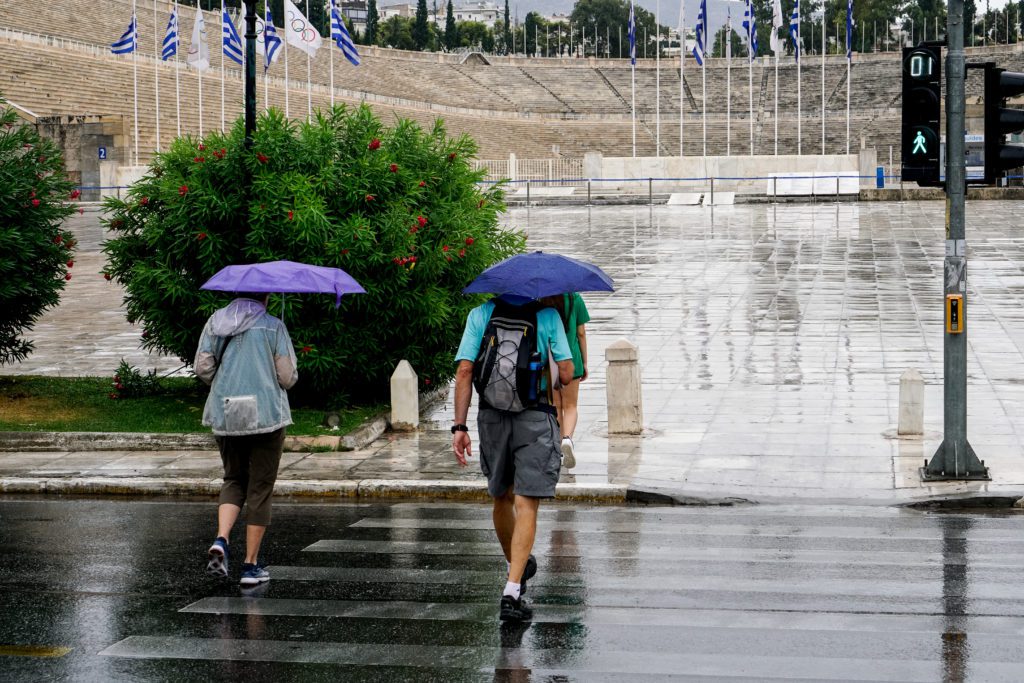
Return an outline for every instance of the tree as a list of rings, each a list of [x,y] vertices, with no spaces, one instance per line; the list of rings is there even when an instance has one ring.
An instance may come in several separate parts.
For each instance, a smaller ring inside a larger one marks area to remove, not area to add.
[[[415,47],[415,49],[421,51],[427,48],[430,37],[430,31],[428,25],[428,12],[426,0],[418,0],[416,13],[412,31],[412,36]]]
[[[513,46],[510,19],[509,1],[505,0],[503,32],[503,46],[505,54],[511,54]]]
[[[538,14],[531,11],[526,15],[524,23],[524,44],[526,56],[536,56],[538,49],[537,42],[539,39],[539,27],[541,22]]]
[[[377,44],[378,36],[379,17],[376,0],[368,0],[366,26],[364,34],[364,39],[367,45],[372,45]]]
[[[716,33],[713,40],[711,48],[711,57],[726,57],[726,51],[725,49],[727,28],[723,25]],[[745,48],[744,43],[737,32],[734,26],[729,35],[731,46],[731,56],[737,57],[745,54]]]
[[[33,349],[32,341],[23,338],[45,311],[55,306],[66,283],[72,277],[74,237],[61,228],[64,219],[76,210],[65,201],[79,196],[65,174],[62,154],[53,142],[40,138],[33,127],[19,125],[18,115],[0,99],[0,274],[0,365],[25,359]]]
[[[452,0],[448,0],[446,14],[446,18],[444,40],[445,49],[450,52],[455,50],[459,45],[458,27],[456,23],[454,10]]]
[[[616,57],[620,54],[627,56],[629,51],[626,28],[628,24],[630,5],[628,0],[577,0],[571,15],[573,26],[573,42],[575,47],[579,39],[581,26],[586,26],[588,37],[592,34],[599,39],[598,48],[602,53],[606,51]],[[637,4],[635,8],[635,15],[638,58],[644,55],[642,40],[646,34],[653,45],[658,32],[656,28],[654,15]],[[567,46],[569,37],[568,26],[562,40],[563,46]],[[610,42],[609,46],[604,46],[604,41]],[[653,56],[653,51],[648,51],[649,56]],[[663,27],[661,33],[665,32]]]
[[[422,382],[442,386],[454,373],[453,357],[467,313],[481,298],[464,296],[460,291],[485,268],[525,248],[523,235],[501,227],[498,218],[504,207],[501,189],[478,186],[485,174],[470,165],[477,147],[470,137],[449,138],[440,119],[428,131],[405,119],[386,129],[367,106],[350,109],[340,106],[297,125],[274,108],[260,116],[252,150],[246,150],[241,119],[225,134],[214,132],[202,139],[181,137],[151,163],[147,174],[130,189],[126,199],[107,199],[107,225],[115,236],[103,246],[109,260],[106,272],[124,287],[127,318],[143,327],[143,346],[191,362],[205,319],[227,301],[223,294],[200,290],[202,283],[226,265],[284,259],[344,269],[363,285],[368,294],[342,297],[339,309],[331,295],[289,295],[284,315],[299,359],[298,399],[377,401],[388,394],[390,373],[403,357],[413,364]],[[273,297],[271,312],[281,315],[281,298]]]
[[[386,47],[404,50],[416,50],[416,45],[413,36],[413,19],[396,15],[391,17],[379,27],[377,44]]]

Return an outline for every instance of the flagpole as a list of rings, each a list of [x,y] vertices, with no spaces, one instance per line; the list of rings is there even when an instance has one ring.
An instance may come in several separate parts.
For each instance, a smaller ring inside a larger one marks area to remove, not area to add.
[[[133,8],[132,21],[134,25],[134,34],[132,39],[134,44],[132,53],[133,57],[133,74],[134,130],[135,166],[139,165],[139,137],[138,114],[138,26],[136,10],[136,0],[133,0],[132,6]]]
[[[660,111],[660,0],[656,1],[656,157],[660,157],[661,144],[660,139],[661,126]]]
[[[749,112],[748,116],[749,122],[749,133],[750,137],[749,154],[754,156],[754,126],[752,72],[752,68],[753,62],[756,57],[753,51],[753,40],[756,35],[756,29],[754,15],[754,9],[751,0],[747,0],[748,15],[748,92]]]
[[[176,109],[177,137],[181,138],[181,118],[180,95],[180,18],[179,10],[177,0],[174,1],[175,24],[175,77]]]
[[[725,56],[727,64],[727,152],[726,156],[731,156],[731,30],[731,7],[727,19],[726,30],[723,39],[723,55]]]
[[[680,59],[680,96],[679,119],[679,154],[680,158],[684,157],[684,119],[685,85],[684,69],[685,59],[685,1],[681,0],[680,6],[679,25]]]
[[[633,63],[631,69],[631,109],[632,131],[632,156],[636,158],[636,118],[635,67],[635,63]]]
[[[822,135],[821,154],[825,156],[826,140],[826,123],[825,78],[826,46],[826,37],[825,14],[823,9],[821,27],[822,31],[821,35],[822,45],[821,82],[821,100],[822,104],[821,113],[821,129]]]
[[[330,99],[332,110],[335,104],[334,82],[333,51],[328,48],[330,71]],[[335,6],[334,5],[334,0],[331,0],[331,15],[330,20],[332,24],[335,18],[334,13]],[[333,40],[333,29],[331,32],[331,37]]]
[[[775,66],[774,108],[774,147],[774,155],[778,156],[778,77],[779,57],[777,53],[774,56]]]
[[[311,58],[309,53],[307,51],[307,123],[311,122]],[[308,21],[310,13],[310,7],[309,0],[306,0],[305,7],[305,13]]]
[[[161,152],[160,133],[160,113],[159,90],[159,72],[161,57],[161,41],[158,28],[159,24],[158,19],[157,0],[153,0],[155,59],[154,64],[155,86],[156,151]]]
[[[847,66],[846,119],[846,154],[850,155],[850,117],[851,71],[852,52],[850,52],[847,57]]]
[[[225,129],[225,74],[224,31],[224,15],[225,11],[224,0],[221,0],[221,39],[222,47],[220,56],[221,66],[221,132],[223,133]]]
[[[798,14],[797,33],[797,55],[798,77],[797,81],[798,87],[798,138],[797,143],[798,151],[798,155],[802,155],[802,93],[801,62],[799,54],[801,49],[801,22]]]
[[[290,119],[289,91],[290,91],[289,71],[287,31],[287,25],[285,28],[285,38],[283,41],[282,48],[284,52],[285,74],[285,107],[286,119]]]
[[[706,67],[707,55],[704,53],[702,61],[702,123],[703,145],[703,156],[706,161],[707,151],[707,138],[706,115]],[[706,16],[703,23],[706,28],[707,23]]]

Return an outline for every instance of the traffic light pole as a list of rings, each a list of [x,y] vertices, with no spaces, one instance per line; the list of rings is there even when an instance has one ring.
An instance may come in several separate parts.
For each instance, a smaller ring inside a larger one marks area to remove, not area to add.
[[[944,308],[946,315],[944,338],[944,439],[932,458],[921,470],[922,481],[979,479],[990,480],[988,470],[975,454],[967,439],[967,336],[966,332],[967,262],[965,231],[966,170],[965,155],[965,87],[966,69],[964,47],[963,0],[950,0],[948,4],[946,84],[946,242],[944,266]]]

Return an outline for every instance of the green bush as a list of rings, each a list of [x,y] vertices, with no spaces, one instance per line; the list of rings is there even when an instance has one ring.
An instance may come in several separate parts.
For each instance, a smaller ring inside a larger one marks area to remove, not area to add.
[[[469,163],[477,148],[471,138],[450,139],[439,121],[429,132],[406,120],[386,130],[367,107],[338,109],[318,115],[310,124],[288,122],[274,109],[260,117],[252,151],[245,152],[240,120],[228,135],[212,133],[202,141],[182,137],[152,163],[147,175],[131,188],[126,201],[108,199],[108,225],[117,235],[104,245],[109,258],[107,275],[124,285],[128,319],[143,326],[143,346],[192,361],[205,318],[228,300],[223,294],[200,291],[200,284],[226,265],[283,259],[342,268],[358,280],[369,293],[344,297],[339,311],[332,295],[288,295],[284,317],[299,355],[300,399],[375,401],[387,393],[389,376],[400,359],[410,360],[424,384],[448,381],[454,370],[452,355],[460,338],[465,314],[480,298],[463,296],[459,291],[486,267],[524,248],[523,235],[500,228],[497,218],[504,207],[501,189],[480,190],[481,171],[474,171]],[[282,299],[274,296],[270,311],[280,315]]]
[[[113,399],[124,398],[137,398],[160,395],[163,391],[163,387],[155,369],[149,370],[145,375],[136,367],[122,359],[113,377],[112,387],[113,391],[109,392],[109,397]]]
[[[18,125],[17,114],[0,100],[0,365],[23,360],[32,352],[33,342],[23,338],[45,310],[57,304],[73,265],[74,239],[60,228],[64,219],[75,211],[65,200],[79,196],[65,174],[62,154],[55,144],[39,137],[33,127]]]

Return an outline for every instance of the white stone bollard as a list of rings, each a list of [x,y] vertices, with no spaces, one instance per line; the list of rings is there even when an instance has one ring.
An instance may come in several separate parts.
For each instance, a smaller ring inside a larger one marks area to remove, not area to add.
[[[609,346],[606,350],[606,359],[608,363],[606,382],[606,388],[609,434],[641,434],[643,427],[641,380],[637,347],[626,339],[620,339]]]
[[[924,383],[922,375],[916,369],[907,369],[900,377],[898,425],[897,435],[923,435],[924,429],[923,421]]]
[[[401,360],[390,379],[391,401],[391,428],[398,431],[413,431],[419,428],[419,401],[418,378],[410,363],[406,360]]]

